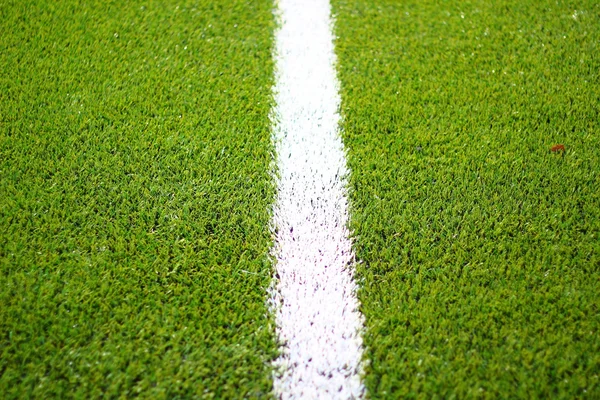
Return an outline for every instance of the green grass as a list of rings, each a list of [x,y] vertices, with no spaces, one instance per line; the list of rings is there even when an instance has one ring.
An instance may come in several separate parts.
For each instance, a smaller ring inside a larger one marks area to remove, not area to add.
[[[334,0],[345,143],[348,147],[351,176],[352,228],[355,236],[361,286],[359,295],[367,323],[366,344],[370,361],[365,380],[372,398],[600,398],[600,33],[600,7],[596,1],[380,1]],[[566,153],[551,153],[554,144],[565,144]]]
[[[268,114],[271,107],[273,18],[271,1],[74,1],[39,1],[4,1],[0,6],[0,292],[0,398],[15,398],[213,398],[262,397],[271,390],[269,363],[275,352],[272,322],[265,307],[265,291],[270,282],[268,212],[274,193],[269,171],[272,155]]]
[[[9,1],[0,5],[0,393],[2,398],[218,398],[265,397],[271,390],[269,363],[276,353],[272,322],[265,305],[266,288],[270,283],[268,212],[275,192],[268,172],[272,158],[268,113],[271,107],[273,18],[271,1],[87,2]],[[345,135],[351,169],[352,225],[359,260],[360,298],[367,321],[367,387],[372,398],[600,398],[600,34],[600,6],[591,1],[380,1],[334,0]],[[551,153],[549,148],[564,143],[567,152]]]

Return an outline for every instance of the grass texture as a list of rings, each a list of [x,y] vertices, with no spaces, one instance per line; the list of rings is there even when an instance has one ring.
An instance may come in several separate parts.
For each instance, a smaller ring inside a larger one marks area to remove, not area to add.
[[[337,34],[336,46],[342,90],[343,136],[350,155],[352,224],[359,260],[360,297],[367,327],[365,338],[369,363],[365,379],[371,398],[600,398],[600,26],[600,5],[594,1],[457,1],[333,0]],[[550,151],[555,144],[563,144],[566,151]]]
[[[262,397],[271,390],[268,361],[275,356],[272,322],[265,305],[265,291],[270,282],[268,213],[275,191],[269,174],[272,152],[269,117],[273,69],[271,57],[273,22],[271,1],[215,1],[4,1],[0,6],[0,333],[0,393],[2,398],[225,398]]]

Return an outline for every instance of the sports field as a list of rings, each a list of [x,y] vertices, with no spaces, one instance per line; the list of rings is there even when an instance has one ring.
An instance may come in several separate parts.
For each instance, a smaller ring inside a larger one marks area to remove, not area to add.
[[[271,219],[276,190],[271,114],[274,106],[274,37],[278,23],[272,0],[167,1],[31,0],[0,2],[0,398],[160,398],[164,399],[273,397],[272,363],[278,354],[274,317],[267,304],[273,279]],[[349,167],[350,228],[357,260],[358,296],[365,321],[363,337],[366,393],[369,398],[600,398],[600,4],[595,1],[516,0],[486,1],[332,0],[341,108],[341,130]]]
[[[1,10],[0,89],[1,140],[0,259],[0,329],[1,333],[0,390],[3,398],[94,398],[98,397],[191,398],[263,397],[271,389],[268,361],[275,356],[274,334],[265,302],[271,269],[267,257],[271,241],[268,227],[273,188],[269,172],[271,160],[270,121],[272,75],[271,36],[274,25],[269,1],[233,1],[213,2],[110,2],[48,1],[3,3]]]
[[[365,379],[373,398],[399,397],[448,398],[600,398],[600,4],[596,2],[517,1],[374,2],[333,0],[337,21],[337,49],[342,92],[344,138],[349,152],[353,211],[352,223],[360,265],[362,310],[367,320],[366,342],[370,364]],[[563,144],[566,151],[550,152],[554,144]]]

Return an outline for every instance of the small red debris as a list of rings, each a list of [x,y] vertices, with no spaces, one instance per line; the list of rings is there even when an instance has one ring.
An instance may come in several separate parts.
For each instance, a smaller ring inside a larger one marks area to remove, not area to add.
[[[565,146],[562,144],[556,144],[558,145],[554,145],[551,149],[552,152],[565,151]]]

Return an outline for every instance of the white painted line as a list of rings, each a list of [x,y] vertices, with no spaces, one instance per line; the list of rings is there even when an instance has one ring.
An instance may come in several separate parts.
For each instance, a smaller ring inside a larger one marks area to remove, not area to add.
[[[345,178],[348,173],[343,145],[338,133],[340,99],[336,74],[329,0],[278,0],[280,27],[277,33],[275,55],[276,66],[275,107],[273,114],[278,173],[278,195],[273,218],[276,240],[273,252],[275,258],[277,277],[270,301],[275,314],[282,355],[275,362],[274,390],[277,397],[285,399],[338,399],[361,398],[365,391],[360,379],[362,350],[361,328],[364,320],[359,312],[352,272],[354,259],[347,224],[348,217]]]

